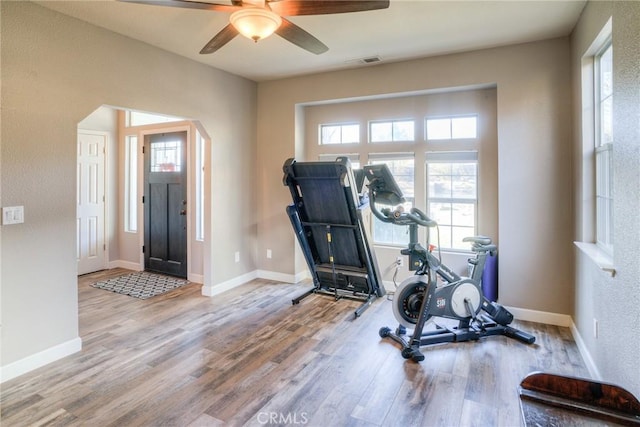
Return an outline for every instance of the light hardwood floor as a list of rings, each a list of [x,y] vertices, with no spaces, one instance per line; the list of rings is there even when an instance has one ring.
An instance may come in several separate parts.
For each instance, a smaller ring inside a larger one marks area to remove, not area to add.
[[[216,297],[203,297],[198,284],[190,284],[162,296],[141,300],[90,287],[97,280],[123,273],[120,269],[79,277],[79,320],[83,351],[2,384],[0,424],[4,427],[40,425],[109,426],[208,426],[231,425],[382,426],[519,426],[521,422],[517,386],[525,374],[538,370],[588,378],[588,372],[568,329],[519,321],[517,326],[536,335],[537,342],[530,346],[505,337],[489,337],[476,342],[440,345],[425,349],[426,360],[419,364],[404,360],[391,340],[382,340],[377,333],[381,326],[395,327],[390,300],[380,298],[358,319],[352,318],[357,302],[312,295],[293,307],[290,300],[306,287],[257,280]]]

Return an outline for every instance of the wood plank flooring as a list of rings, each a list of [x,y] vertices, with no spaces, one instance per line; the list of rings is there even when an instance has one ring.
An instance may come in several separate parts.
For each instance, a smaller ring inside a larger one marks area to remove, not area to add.
[[[395,344],[378,336],[380,326],[395,327],[390,300],[382,298],[375,302],[358,320],[352,314],[360,303],[315,295],[292,307],[291,300],[306,287],[261,280],[257,280],[215,297],[202,297],[199,284],[191,284],[157,297],[141,300],[90,287],[90,283],[126,272],[117,269],[79,277],[79,320],[83,351],[2,384],[0,425],[5,426],[237,426],[290,425],[325,426],[517,426],[521,425],[517,385],[526,374],[538,370],[588,378],[588,372],[568,329],[519,321],[517,326],[537,336],[534,346],[503,337],[489,337],[476,342],[439,345],[424,349],[426,360],[419,364],[404,360]]]

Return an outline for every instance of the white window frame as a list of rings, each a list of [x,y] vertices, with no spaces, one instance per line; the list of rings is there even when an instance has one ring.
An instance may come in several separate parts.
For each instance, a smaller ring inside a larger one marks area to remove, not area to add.
[[[184,119],[176,117],[153,113],[142,112],[140,111],[127,110],[125,115],[125,119],[126,127],[144,126],[147,125],[168,123],[180,121],[184,120]]]
[[[380,120],[370,121],[368,126],[369,134],[369,142],[373,144],[378,144],[396,142],[415,142],[415,120],[411,119],[395,119],[393,120]],[[391,139],[381,140],[374,140],[373,138],[374,134],[371,128],[375,125],[379,125],[382,124],[387,124],[391,126]],[[397,123],[411,123],[413,127],[413,131],[411,137],[408,139],[404,139],[396,136],[394,131]]]
[[[328,162],[327,161],[331,162],[335,161],[339,157],[345,157],[349,158],[351,165],[352,169],[360,169],[360,155],[356,153],[350,153],[346,154],[320,154],[317,159],[320,161]]]
[[[319,125],[318,130],[318,141],[319,145],[324,146],[332,146],[348,144],[360,144],[360,123],[354,122],[347,122],[345,123],[324,123]],[[325,143],[323,139],[323,129],[330,127],[336,127],[340,128],[340,133],[339,142],[333,143]],[[358,136],[357,141],[345,141],[343,134],[343,129],[346,127],[350,127],[352,126],[357,126],[358,130]]]
[[[478,222],[479,171],[478,151],[459,151],[453,152],[436,151],[425,153],[426,174],[425,178],[427,195],[427,215],[437,221],[439,215],[432,211],[432,204],[469,204],[473,205],[474,224],[472,229],[462,237],[477,235]],[[438,163],[442,164],[471,163],[475,163],[475,194],[473,198],[436,197],[435,195],[429,193],[429,179],[430,175],[429,170],[430,165]],[[449,228],[449,235],[444,240],[442,235],[438,236],[440,241],[451,242],[450,246],[442,246],[441,249],[453,252],[468,252],[468,245],[459,241],[460,245],[454,245],[454,229],[467,228],[468,226],[453,223],[453,214],[452,216],[451,225],[442,221],[439,224],[439,233],[443,233],[444,229]]]
[[[602,92],[602,73],[601,60],[604,54],[610,49],[612,54],[612,41],[610,36],[594,56],[594,100],[595,148],[594,152],[595,174],[595,193],[596,207],[595,211],[596,245],[611,257],[614,251],[613,242],[613,162],[613,135],[608,140],[604,138],[603,122],[605,114],[609,114],[608,120],[612,121],[611,109],[602,108],[604,104],[608,102],[612,108],[613,98],[613,88],[608,94]],[[610,66],[613,67],[613,60]]]
[[[124,231],[130,233],[137,233],[138,199],[138,157],[140,148],[139,143],[139,139],[137,135],[127,135],[125,138],[125,178],[124,217]]]
[[[205,151],[206,144],[205,140],[196,128],[195,136],[196,140],[195,155],[195,164],[196,168],[195,177],[195,237],[196,241],[204,241],[204,227],[205,185]]]
[[[426,141],[444,141],[464,139],[478,139],[478,114],[467,114],[465,115],[439,116],[434,116],[426,117],[424,121],[424,131],[425,133],[424,137]],[[465,136],[461,137],[455,135],[455,128],[454,124],[456,120],[463,119],[467,119],[470,118],[475,118],[475,133],[473,137]],[[431,137],[428,130],[430,121],[449,121],[449,133],[448,137]]]

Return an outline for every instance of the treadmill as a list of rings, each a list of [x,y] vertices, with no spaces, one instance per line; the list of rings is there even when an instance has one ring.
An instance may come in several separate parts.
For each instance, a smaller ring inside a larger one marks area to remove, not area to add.
[[[359,171],[353,172],[348,157],[339,157],[334,161],[299,162],[292,158],[285,161],[283,168],[284,175],[283,182],[290,190],[293,202],[286,210],[303,253],[313,280],[313,287],[291,301],[295,305],[310,294],[321,294],[333,296],[337,300],[343,298],[354,299],[363,301],[362,305],[355,311],[355,317],[359,317],[372,303],[376,298],[384,296],[385,291],[366,223],[369,219],[369,205],[367,196],[360,196],[363,183],[363,174]]]

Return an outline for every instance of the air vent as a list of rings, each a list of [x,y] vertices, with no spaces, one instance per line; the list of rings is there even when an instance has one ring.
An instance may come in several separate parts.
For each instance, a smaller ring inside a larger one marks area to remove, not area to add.
[[[380,60],[382,59],[378,56],[372,56],[374,57],[369,57],[360,59],[360,62],[366,64],[370,64],[378,62],[382,61]]]

